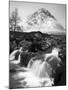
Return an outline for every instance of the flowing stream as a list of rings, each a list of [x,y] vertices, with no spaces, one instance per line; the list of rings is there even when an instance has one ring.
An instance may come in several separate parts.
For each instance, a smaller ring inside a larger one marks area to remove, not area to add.
[[[54,66],[52,61],[55,61],[56,63],[55,62],[56,66],[57,67],[58,67],[60,62],[61,62],[60,58],[58,56],[59,49],[58,48],[54,48],[51,53],[48,53],[43,55],[43,60],[41,57],[40,59],[36,58],[31,58],[31,59],[28,64],[27,67],[19,67],[17,70],[16,74],[15,74],[11,77],[19,83],[17,86],[18,87],[35,87],[48,86],[52,86],[54,83],[54,78],[52,76],[54,67],[52,66]],[[51,62],[52,64],[53,65],[50,64]]]

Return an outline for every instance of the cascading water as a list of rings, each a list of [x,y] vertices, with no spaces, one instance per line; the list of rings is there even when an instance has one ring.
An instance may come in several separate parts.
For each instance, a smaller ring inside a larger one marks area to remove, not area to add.
[[[24,67],[18,69],[18,74],[17,72],[14,76],[13,74],[13,77],[16,81],[17,79],[20,84],[19,83],[19,87],[35,87],[40,86],[38,87],[43,86],[52,86],[54,83],[54,78],[52,76],[53,67],[49,64],[53,62],[50,61],[55,60],[53,61],[57,60],[58,63],[56,63],[57,65],[55,66],[58,66],[59,62],[61,61],[59,57],[58,56],[59,49],[55,48],[54,48],[51,53],[45,54],[43,56],[43,60],[41,57],[40,59],[36,58],[35,59],[33,58],[29,61],[28,65],[25,69]],[[25,82],[25,86],[24,84]]]
[[[48,66],[47,67],[47,62],[43,61],[41,59],[39,60],[32,61],[31,59],[28,65],[28,69],[29,67],[30,69],[34,74],[36,77],[42,78],[49,77],[46,71]],[[33,62],[33,63],[32,64],[32,62]]]

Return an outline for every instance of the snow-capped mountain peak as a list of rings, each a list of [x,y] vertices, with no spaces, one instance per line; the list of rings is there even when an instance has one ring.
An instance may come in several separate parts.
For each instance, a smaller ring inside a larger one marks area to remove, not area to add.
[[[58,23],[58,22],[54,16],[47,10],[43,8],[40,9],[32,14],[33,15],[30,15],[27,17],[25,30],[26,32],[37,31],[41,31],[43,33],[55,33],[53,34],[58,33],[65,33],[65,31],[62,25]]]

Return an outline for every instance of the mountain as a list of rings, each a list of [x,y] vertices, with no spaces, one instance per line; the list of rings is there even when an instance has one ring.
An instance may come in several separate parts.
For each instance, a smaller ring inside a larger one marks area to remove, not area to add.
[[[26,25],[25,30],[25,32],[37,31],[41,31],[42,33],[55,34],[65,34],[65,29],[63,27],[56,19],[49,11],[43,8],[40,9],[32,14],[33,15],[30,15],[27,17],[25,25]]]

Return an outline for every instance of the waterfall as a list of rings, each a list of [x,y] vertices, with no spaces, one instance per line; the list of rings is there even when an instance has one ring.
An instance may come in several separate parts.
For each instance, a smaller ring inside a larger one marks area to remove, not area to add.
[[[34,61],[31,59],[27,67],[30,68],[30,69],[34,74],[36,77],[42,78],[49,77],[47,73],[47,69],[49,66],[47,62],[43,61],[40,59],[41,60],[36,60]]]
[[[51,67],[56,66],[57,67],[57,65],[59,66],[59,63],[61,61],[60,58],[58,56],[59,49],[58,48],[54,48],[51,53],[45,54],[43,55],[43,59],[42,58],[38,59],[37,58],[34,61],[33,58],[29,62],[27,68],[30,68],[31,71],[34,73],[35,76],[40,78],[46,78],[46,77],[49,78],[51,76],[52,73],[52,70],[53,68]],[[56,65],[53,65],[53,62],[54,62],[54,64],[56,64]],[[51,65],[49,63],[52,63]],[[48,62],[50,62],[48,63]]]
[[[34,57],[33,59],[32,57],[27,66],[28,67],[23,68],[25,67],[21,67],[18,69],[18,73],[14,75],[13,74],[13,78],[16,80],[20,80],[18,82],[20,83],[19,87],[30,87],[45,86],[52,86],[54,83],[54,78],[52,76],[53,73],[52,72],[54,68],[52,67],[54,64],[54,62],[56,67],[57,67],[61,60],[60,59],[58,56],[59,49],[55,48],[54,48],[51,53],[45,54],[42,56],[42,54],[40,58]],[[26,82],[25,86],[23,83],[25,83]],[[22,79],[23,78],[25,79]]]

